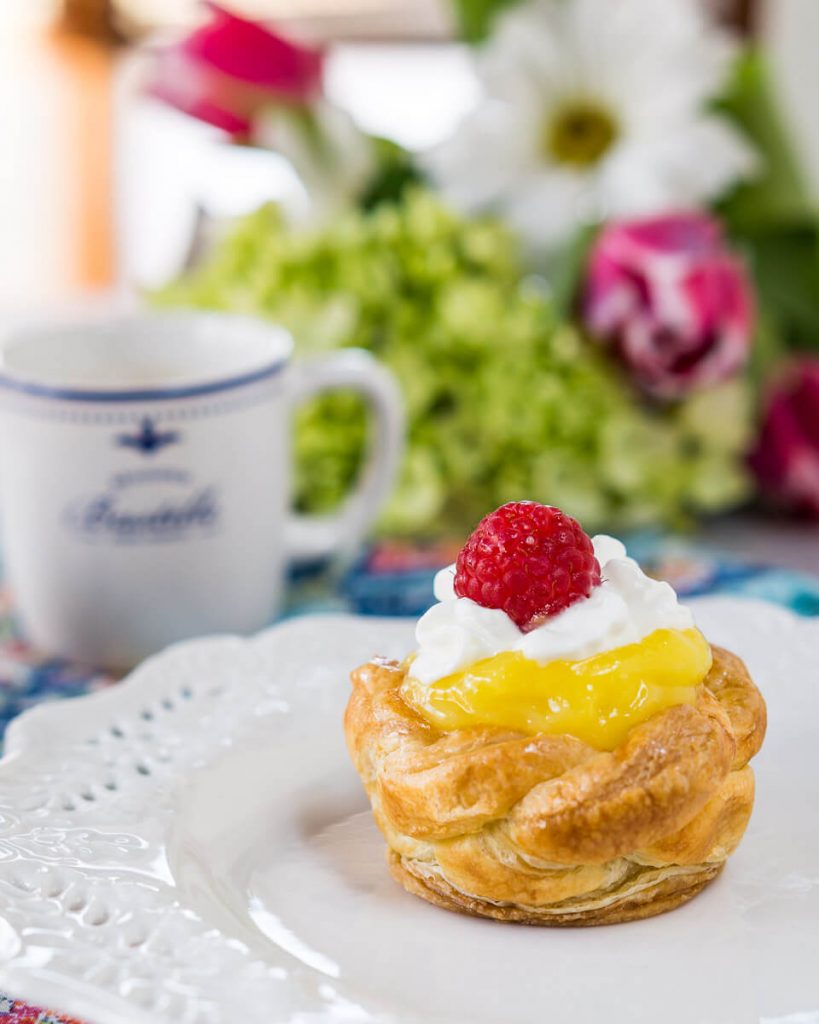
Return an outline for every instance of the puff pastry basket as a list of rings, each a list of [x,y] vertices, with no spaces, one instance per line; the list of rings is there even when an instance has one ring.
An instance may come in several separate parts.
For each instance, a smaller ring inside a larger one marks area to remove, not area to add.
[[[445,909],[506,921],[542,925],[595,925],[635,920],[670,910],[692,898],[717,876],[744,833],[754,800],[754,778],[748,763],[761,746],[766,728],[765,703],[742,662],[728,651],[714,647],[712,666],[696,704],[671,707],[631,730],[623,744],[609,753],[600,751],[569,735],[527,735],[490,727],[440,732],[403,701],[400,692],[407,666],[376,659],[353,672],[353,690],[345,716],[345,730],[352,759],[366,789],[377,822],[387,842],[391,873],[406,890]]]

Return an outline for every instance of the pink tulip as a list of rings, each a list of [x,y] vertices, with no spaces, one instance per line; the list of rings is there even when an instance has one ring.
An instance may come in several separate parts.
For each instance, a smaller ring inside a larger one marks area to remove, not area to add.
[[[151,95],[188,114],[239,137],[248,135],[257,110],[273,103],[304,104],[316,98],[322,90],[323,52],[299,45],[269,30],[260,23],[244,19],[214,4],[208,4],[211,14],[210,20],[180,42],[159,52],[148,87]]]
[[[779,505],[803,514],[819,518],[819,359],[804,358],[790,366],[770,392],[764,413],[761,433],[750,459],[763,493]]]
[[[742,265],[726,246],[719,223],[706,214],[681,213],[612,224],[603,230],[592,250],[583,297],[583,312],[588,331],[615,350],[639,386],[654,397],[673,399],[732,376],[743,366],[749,353],[753,316],[752,290]]]

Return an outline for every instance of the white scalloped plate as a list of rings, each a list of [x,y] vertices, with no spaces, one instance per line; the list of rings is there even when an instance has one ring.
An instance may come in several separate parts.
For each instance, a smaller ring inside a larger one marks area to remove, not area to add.
[[[743,654],[768,698],[771,730],[757,762],[758,800],[748,836],[720,879],[691,904],[662,918],[610,928],[555,930],[507,926],[448,914],[407,895],[389,880],[382,845],[344,748],[340,718],[348,694],[347,672],[374,652],[401,656],[412,644],[410,623],[328,616],[288,622],[252,640],[213,638],[180,645],[144,664],[122,686],[88,698],[37,708],[13,724],[0,774],[0,988],[102,1024],[387,1024],[521,1024],[543,1020],[569,1024],[817,1024],[819,1020],[819,773],[815,767],[819,719],[819,624],[760,603],[711,598],[695,605],[706,634]]]

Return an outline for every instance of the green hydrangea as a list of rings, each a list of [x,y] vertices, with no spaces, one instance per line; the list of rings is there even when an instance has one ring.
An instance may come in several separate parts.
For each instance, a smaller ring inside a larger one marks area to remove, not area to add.
[[[667,409],[641,404],[616,367],[571,325],[559,322],[541,282],[522,277],[517,245],[497,222],[465,220],[444,208],[432,194],[418,189],[397,205],[382,205],[367,213],[352,211],[325,228],[308,233],[287,228],[276,209],[268,206],[242,221],[202,268],[158,295],[159,302],[257,314],[285,324],[294,334],[299,354],[313,354],[349,346],[367,348],[391,368],[402,384],[409,415],[408,446],[400,482],[380,522],[384,533],[420,535],[463,534],[485,512],[507,500],[530,498],[561,505],[591,528],[622,529],[653,524],[670,524],[732,505],[745,496],[748,484],[739,455],[746,444],[749,415],[741,384],[734,383]],[[297,424],[298,500],[303,509],[325,512],[341,499],[358,469],[367,431],[366,418],[356,396],[341,394],[320,399],[302,411]]]

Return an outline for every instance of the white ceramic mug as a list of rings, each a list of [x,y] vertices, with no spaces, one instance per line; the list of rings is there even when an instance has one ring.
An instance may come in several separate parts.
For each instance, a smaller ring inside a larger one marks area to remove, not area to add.
[[[355,545],[374,519],[393,482],[402,446],[402,405],[392,376],[366,353],[349,349],[314,362],[292,363],[292,339],[283,329],[252,318],[188,312],[138,315],[89,323],[21,329],[7,339],[0,364],[0,517],[6,570],[23,630],[33,643],[46,651],[103,666],[128,666],[175,640],[212,631],[248,633],[267,625],[279,607],[287,560],[325,556]],[[352,388],[365,396],[375,416],[370,456],[358,487],[335,517],[306,518],[290,512],[291,415],[295,404],[318,392]]]

